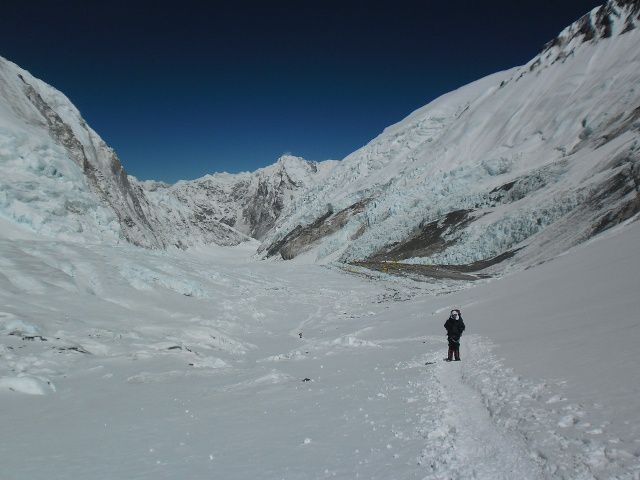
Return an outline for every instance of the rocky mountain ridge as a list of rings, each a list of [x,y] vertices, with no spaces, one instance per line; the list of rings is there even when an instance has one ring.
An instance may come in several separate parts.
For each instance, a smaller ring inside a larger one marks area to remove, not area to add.
[[[310,188],[322,180],[335,165],[335,161],[314,162],[290,155],[283,155],[273,165],[250,172],[236,174],[218,173],[190,181],[181,181],[171,185],[151,181],[137,182],[144,195],[164,224],[175,225],[188,218],[195,226],[201,222],[214,221],[233,228],[248,237],[260,239],[272,228],[281,214],[300,193]]]

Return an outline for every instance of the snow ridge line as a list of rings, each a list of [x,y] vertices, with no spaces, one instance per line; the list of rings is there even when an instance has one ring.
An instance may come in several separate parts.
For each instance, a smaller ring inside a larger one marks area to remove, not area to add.
[[[417,459],[417,464],[426,468],[428,474],[423,478],[433,480],[452,477],[452,469],[456,466],[455,435],[455,428],[443,420],[442,413],[447,407],[443,388],[437,377],[433,368],[428,368],[414,386],[423,394],[424,409],[418,418],[418,427],[416,428],[418,435],[426,441],[425,446]],[[428,361],[436,361],[440,359],[427,358]]]
[[[591,418],[583,405],[571,403],[561,395],[561,383],[535,382],[519,377],[494,354],[495,346],[489,340],[477,335],[468,335],[465,339],[465,357],[460,366],[459,380],[465,388],[477,394],[486,409],[493,424],[507,435],[515,436],[523,440],[532,457],[543,469],[543,478],[567,480],[638,480],[640,476],[640,463],[635,455],[615,447],[618,439],[608,438],[605,422],[597,426],[590,423]],[[455,384],[455,380],[447,380],[451,384]]]

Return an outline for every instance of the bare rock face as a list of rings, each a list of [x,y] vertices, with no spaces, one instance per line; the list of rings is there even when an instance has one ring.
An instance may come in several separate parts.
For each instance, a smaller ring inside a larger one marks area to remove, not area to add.
[[[248,228],[248,234],[254,238],[261,239],[273,227],[289,200],[301,190],[309,188],[309,184],[300,178],[296,183],[290,176],[282,159],[281,162],[273,172],[259,172],[248,184],[243,196],[239,199],[242,203],[242,217]],[[302,161],[300,167],[306,169],[309,177],[318,171],[315,163]]]
[[[415,232],[403,241],[390,244],[373,255],[367,260],[374,261],[396,261],[416,257],[427,257],[435,253],[439,253],[443,251],[454,242],[455,233],[464,229],[474,219],[470,216],[471,210],[458,210],[447,213],[443,218],[424,224],[419,225]]]
[[[266,256],[271,257],[279,253],[284,260],[289,260],[308,250],[324,238],[342,229],[349,221],[354,216],[363,211],[370,199],[366,199],[355,203],[335,214],[330,206],[325,214],[321,216],[312,223],[305,226],[300,225],[295,228],[279,241],[269,246],[266,250]]]

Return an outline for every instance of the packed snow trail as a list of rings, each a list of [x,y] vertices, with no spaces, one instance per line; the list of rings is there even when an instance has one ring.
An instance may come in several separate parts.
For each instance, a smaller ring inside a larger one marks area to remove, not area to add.
[[[423,383],[427,397],[433,390],[433,385],[437,384],[439,397],[436,402],[443,404],[443,416],[437,419],[433,429],[426,435],[429,441],[422,455],[434,471],[428,478],[447,478],[508,480],[512,479],[531,480],[543,478],[538,465],[533,462],[525,444],[512,434],[499,430],[490,417],[478,394],[461,381],[460,362],[438,362],[432,381]],[[441,450],[445,444],[444,451],[437,452],[439,446]]]
[[[629,342],[627,363],[600,361],[613,375],[624,374],[625,383],[610,384],[586,398],[570,382],[578,374],[594,385],[607,380],[564,362],[560,379],[553,370],[532,371],[538,364],[521,363],[533,353],[554,358],[558,331],[545,328],[543,305],[550,305],[579,346],[590,340],[588,308],[605,308],[607,299],[637,311],[637,260],[634,254],[640,232],[638,223],[622,233],[584,247],[553,262],[505,279],[459,290],[467,284],[451,282],[445,288],[459,291],[442,295],[443,285],[407,283],[396,279],[376,280],[316,266],[251,261],[251,246],[169,252],[24,239],[19,242],[0,239],[0,423],[4,427],[0,447],[3,480],[87,478],[191,479],[306,478],[427,479],[457,478],[636,479],[640,473],[638,424],[631,420],[639,413],[632,346],[639,340],[633,317],[625,316],[625,339],[611,333],[618,343]],[[468,331],[462,336],[461,363],[442,363],[447,348],[443,323],[452,304],[463,308]],[[577,315],[562,303],[572,278],[599,282],[589,271],[600,271],[608,280],[592,292]],[[577,363],[590,360],[583,349],[563,345]],[[492,314],[501,310],[518,311],[518,317],[503,318]],[[545,295],[545,303],[525,293],[534,290]],[[557,287],[548,291],[538,285],[551,279]],[[610,413],[609,407],[626,413],[620,420]],[[598,334],[608,342],[608,329]]]

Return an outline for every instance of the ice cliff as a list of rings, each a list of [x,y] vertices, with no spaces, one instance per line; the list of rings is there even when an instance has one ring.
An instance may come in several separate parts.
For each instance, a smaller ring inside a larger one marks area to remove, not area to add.
[[[317,163],[291,156],[283,156],[275,164],[252,173],[208,175],[200,179],[169,185],[153,181],[140,182],[127,174],[115,152],[86,123],[77,109],[63,94],[7,60],[0,58],[0,215],[37,233],[54,238],[94,242],[127,242],[148,248],[185,247],[201,244],[235,245],[252,237],[261,238],[273,225],[282,210],[299,193],[322,179],[335,163],[331,161]]]

